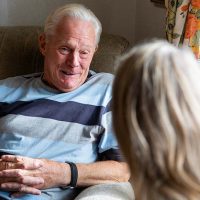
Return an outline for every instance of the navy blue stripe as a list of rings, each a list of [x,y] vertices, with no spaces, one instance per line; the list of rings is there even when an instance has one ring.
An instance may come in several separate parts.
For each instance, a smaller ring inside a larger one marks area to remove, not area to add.
[[[104,161],[105,160],[113,160],[122,162],[125,161],[125,160],[120,150],[121,149],[112,149],[114,148],[110,149],[104,152],[99,155],[99,159]]]
[[[53,119],[61,121],[79,123],[85,125],[100,125],[100,123],[102,116],[105,112],[106,107],[100,106],[96,106],[74,102],[68,101],[70,102],[57,102],[52,100],[44,99],[40,99],[38,100],[25,102],[23,101],[19,101],[11,104],[5,103],[0,103],[0,117],[2,117],[9,114],[17,114],[27,116],[40,117]]]
[[[111,110],[111,103],[112,105],[111,99],[110,101],[107,105],[104,111],[104,113],[110,112]]]

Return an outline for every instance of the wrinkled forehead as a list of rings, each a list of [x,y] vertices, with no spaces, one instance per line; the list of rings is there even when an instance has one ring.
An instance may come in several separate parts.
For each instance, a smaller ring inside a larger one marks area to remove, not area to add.
[[[92,22],[74,18],[70,17],[63,17],[65,18],[61,19],[55,28],[53,36],[58,37],[63,37],[61,38],[67,37],[71,37],[76,38],[87,43],[89,43],[89,45],[96,46],[96,36],[95,29],[92,23]]]

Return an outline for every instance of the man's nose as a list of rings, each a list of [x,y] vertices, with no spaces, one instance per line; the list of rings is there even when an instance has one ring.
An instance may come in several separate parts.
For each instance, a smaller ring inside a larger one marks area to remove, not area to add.
[[[72,67],[78,67],[79,65],[79,57],[78,52],[72,52],[70,58],[70,63]]]

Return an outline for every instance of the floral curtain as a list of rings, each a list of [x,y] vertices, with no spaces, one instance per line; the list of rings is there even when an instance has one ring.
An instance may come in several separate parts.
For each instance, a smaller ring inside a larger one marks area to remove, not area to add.
[[[185,45],[189,46],[192,50],[197,58],[198,59],[200,59],[200,0],[165,0],[165,3],[167,8],[166,29],[166,33],[168,41],[176,45],[176,46]]]

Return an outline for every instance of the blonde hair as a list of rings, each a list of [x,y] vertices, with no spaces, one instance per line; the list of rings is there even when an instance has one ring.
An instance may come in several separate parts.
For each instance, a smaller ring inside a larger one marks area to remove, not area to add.
[[[114,128],[121,147],[124,153],[130,167],[137,200],[200,200],[200,90],[200,68],[192,53],[185,49],[179,49],[170,44],[165,41],[151,41],[151,42],[137,46],[124,56],[121,60],[114,84],[113,93],[113,118]]]
[[[51,14],[47,17],[46,22],[45,20],[44,33],[48,36],[54,34],[55,29],[59,22],[65,17],[69,17],[82,20],[91,22],[94,28],[96,37],[96,45],[99,43],[100,37],[102,31],[102,27],[100,22],[98,19],[91,10],[80,4],[67,4],[57,9]]]

